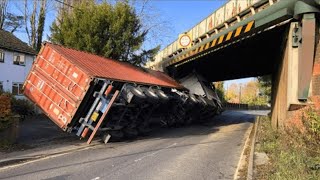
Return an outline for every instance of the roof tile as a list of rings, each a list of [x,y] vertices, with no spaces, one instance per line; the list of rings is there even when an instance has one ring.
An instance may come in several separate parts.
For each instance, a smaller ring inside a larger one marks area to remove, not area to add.
[[[35,50],[34,50],[25,43],[11,33],[4,30],[0,30],[0,48],[6,49],[19,52],[26,53],[28,54],[35,55],[37,54]]]

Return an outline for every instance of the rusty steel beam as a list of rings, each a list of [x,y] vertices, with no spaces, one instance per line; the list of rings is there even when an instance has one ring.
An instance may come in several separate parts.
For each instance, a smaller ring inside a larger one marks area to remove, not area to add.
[[[315,14],[304,14],[303,17],[302,21],[301,40],[301,44],[299,47],[299,63],[298,78],[299,76],[298,83],[298,100],[301,101],[307,101],[309,92],[312,75],[313,64],[314,60],[315,47],[316,25],[316,21]]]

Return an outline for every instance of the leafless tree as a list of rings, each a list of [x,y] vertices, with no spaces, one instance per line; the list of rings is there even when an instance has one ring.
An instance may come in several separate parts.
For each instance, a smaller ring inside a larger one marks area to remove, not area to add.
[[[32,0],[32,4],[30,7],[30,0],[24,0],[24,8],[23,12],[25,26],[25,30],[27,34],[29,42],[29,45],[33,47],[34,49],[38,51],[41,47],[42,40],[45,23],[47,7],[47,0]]]
[[[156,46],[160,44],[168,44],[172,42],[168,42],[174,38],[174,37],[170,36],[170,34],[174,34],[172,32],[172,24],[166,19],[164,19],[162,14],[159,9],[158,9],[152,5],[151,0],[131,0],[132,6],[135,7],[137,13],[140,18],[143,25],[143,30],[147,30],[148,32],[147,38],[146,41],[148,45],[152,46]]]
[[[8,2],[7,0],[0,0],[0,29],[3,29],[5,20],[6,19],[6,15]]]

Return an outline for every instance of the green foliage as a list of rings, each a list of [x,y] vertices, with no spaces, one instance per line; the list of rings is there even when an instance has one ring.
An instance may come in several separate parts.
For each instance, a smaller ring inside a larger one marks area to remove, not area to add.
[[[320,113],[315,110],[311,108],[306,111],[305,115],[302,120],[306,128],[306,141],[309,143],[316,143],[320,145]]]
[[[256,149],[260,152],[265,152],[270,159],[270,163],[259,167],[255,179],[280,179],[278,180],[286,179],[300,180],[301,179],[317,179],[320,175],[320,168],[319,164],[320,160],[320,153],[319,151],[320,147],[319,140],[314,138],[308,139],[305,138],[308,132],[308,131],[312,130],[308,127],[306,127],[306,132],[302,132],[298,130],[294,129],[288,130],[285,132],[281,132],[273,130],[271,126],[271,122],[270,118],[265,117],[265,118],[260,119],[260,126],[258,130],[257,140],[258,144]],[[315,119],[319,118],[319,116],[309,112],[306,114],[309,114]]]
[[[34,104],[29,101],[29,100],[24,99],[20,99],[14,98],[16,97],[11,94],[12,93],[0,91],[0,114],[0,118],[4,116],[1,116],[2,115],[8,116],[17,115],[30,115],[34,114]]]
[[[12,120],[10,117],[6,117],[4,118],[0,118],[0,132],[8,128],[12,123],[11,119]]]
[[[17,114],[21,116],[33,115],[34,113],[34,105],[29,101],[24,99],[20,99],[12,98],[12,112],[15,114]]]
[[[225,82],[222,81],[214,83],[214,85],[216,89],[217,94],[223,104],[224,103],[226,102],[225,97],[224,83]]]
[[[272,87],[272,77],[271,75],[267,75],[265,76],[261,76],[256,79],[258,79],[259,89],[262,96],[264,96],[268,97],[269,101],[271,99]]]
[[[154,56],[159,49],[159,47],[149,50],[141,50],[142,43],[144,42],[147,31],[142,31],[142,25],[139,18],[136,14],[135,10],[129,5],[127,1],[117,1],[114,5],[105,1],[98,4],[93,1],[87,1],[89,2],[79,3],[75,5],[71,12],[62,12],[60,17],[52,24],[51,29],[52,34],[50,38],[51,41],[65,46],[89,52],[106,57],[122,61],[127,61],[136,65],[143,65],[149,57]]]

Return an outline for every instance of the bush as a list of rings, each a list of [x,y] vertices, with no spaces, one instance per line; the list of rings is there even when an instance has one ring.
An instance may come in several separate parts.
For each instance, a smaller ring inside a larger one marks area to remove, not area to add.
[[[11,110],[11,97],[9,95],[2,93],[4,94],[0,94],[0,118],[2,118],[2,119],[7,117],[11,115],[12,111]]]
[[[255,179],[280,179],[278,180],[287,179],[319,179],[320,175],[320,139],[318,139],[320,134],[320,117],[318,112],[311,108],[306,110],[303,119],[305,130],[297,129],[294,128],[283,131],[278,131],[271,128],[271,120],[269,119],[260,120],[257,138],[258,145],[256,150],[259,152],[265,152],[271,160],[265,165],[256,166],[257,171]]]
[[[0,131],[9,127],[11,123],[10,118],[12,116],[11,95],[7,93],[1,92],[0,93]]]
[[[303,118],[302,117],[302,121],[306,128],[306,139],[308,143],[318,144],[319,143],[320,145],[320,113],[315,110],[316,109],[311,108],[307,110]]]
[[[18,114],[22,116],[33,115],[34,113],[34,106],[30,101],[23,99],[17,99],[13,98],[12,101],[12,112],[16,114]]]
[[[4,119],[13,115],[19,115],[23,117],[29,115],[33,115],[34,113],[34,105],[29,101],[25,99],[17,99],[10,93],[0,91],[0,118]]]

